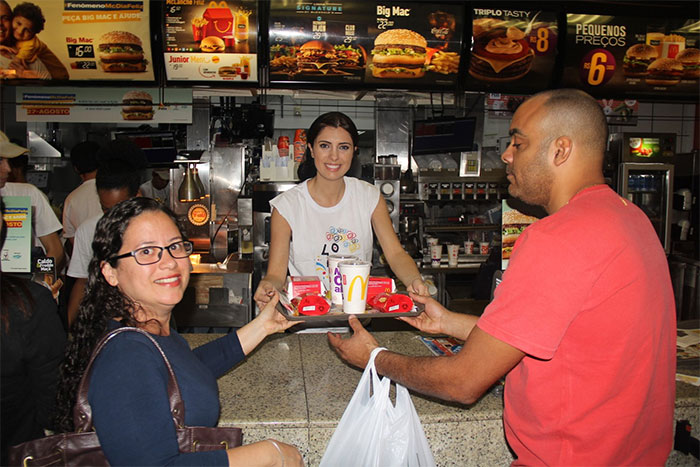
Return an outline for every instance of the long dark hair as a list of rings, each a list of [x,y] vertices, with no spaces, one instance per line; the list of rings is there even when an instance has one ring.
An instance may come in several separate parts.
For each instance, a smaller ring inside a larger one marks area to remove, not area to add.
[[[307,133],[307,144],[313,146],[318,135],[325,127],[342,128],[346,130],[352,138],[354,151],[353,154],[353,163],[357,156],[357,149],[359,145],[359,133],[353,121],[345,114],[341,112],[329,112],[319,116],[311,125]],[[303,181],[314,177],[317,173],[314,160],[307,145],[303,160],[300,164],[297,173],[300,180]]]
[[[112,258],[121,250],[124,234],[132,219],[146,212],[155,211],[164,212],[178,225],[174,213],[154,200],[149,198],[137,197],[119,203],[100,219],[97,225],[92,245],[93,255],[88,268],[88,281],[77,319],[72,328],[72,339],[67,347],[61,370],[58,391],[56,424],[61,431],[73,431],[72,412],[78,385],[94,348],[99,339],[107,332],[108,323],[113,320],[119,321],[123,326],[137,326],[141,324],[134,319],[133,313],[137,305],[126,296],[116,287],[108,284],[101,271],[103,261],[116,268],[117,261]]]

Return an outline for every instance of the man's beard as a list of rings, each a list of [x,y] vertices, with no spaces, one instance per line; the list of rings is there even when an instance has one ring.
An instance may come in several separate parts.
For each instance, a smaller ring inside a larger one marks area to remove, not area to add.
[[[552,178],[550,173],[550,169],[546,162],[546,153],[549,143],[548,141],[539,146],[535,161],[523,172],[516,174],[516,192],[511,194],[515,197],[528,204],[546,207],[549,202],[552,185]]]

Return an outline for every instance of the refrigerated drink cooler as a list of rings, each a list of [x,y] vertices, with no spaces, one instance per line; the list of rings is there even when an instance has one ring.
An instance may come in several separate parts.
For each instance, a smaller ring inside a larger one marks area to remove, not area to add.
[[[649,218],[660,239],[667,255],[671,252],[671,215],[673,188],[674,166],[670,164],[656,163],[639,163],[623,162],[619,167],[618,191],[620,195],[636,204]]]

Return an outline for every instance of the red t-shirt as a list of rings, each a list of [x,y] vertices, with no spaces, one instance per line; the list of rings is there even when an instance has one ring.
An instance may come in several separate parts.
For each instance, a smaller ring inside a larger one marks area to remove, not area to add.
[[[654,229],[642,211],[603,184],[580,191],[560,210],[528,227],[517,241],[508,267],[491,303],[478,323],[479,328],[498,339],[519,349],[528,355],[507,375],[504,397],[504,422],[507,439],[518,458],[513,464],[582,465],[663,465],[672,447],[673,417],[675,394],[675,307],[667,260]]]

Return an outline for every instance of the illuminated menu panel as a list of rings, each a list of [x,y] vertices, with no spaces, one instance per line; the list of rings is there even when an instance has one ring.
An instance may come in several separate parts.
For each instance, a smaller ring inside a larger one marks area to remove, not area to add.
[[[256,0],[214,1],[207,2],[200,0],[164,0],[164,23],[163,46],[166,75],[167,80],[180,81],[238,82],[245,83],[258,81],[257,71],[258,67],[257,59],[258,15]]]
[[[0,16],[13,18],[0,31],[0,43],[3,47],[0,57],[0,77],[6,79],[81,80],[154,81],[149,24],[149,0],[106,1],[102,0],[61,1],[55,0],[34,0],[30,3],[17,0],[9,0],[10,11],[6,11],[8,6],[0,1]]]
[[[272,0],[269,27],[270,63],[270,82],[309,82],[396,87],[450,87],[455,86],[459,67],[464,7],[458,4],[379,2],[320,2]]]
[[[472,44],[470,52],[468,74],[465,81],[465,89],[479,89],[515,93],[527,93],[545,89],[550,86],[554,78],[555,63],[558,50],[558,27],[557,16],[554,11],[533,10],[521,8],[500,8],[492,2],[472,9]]]
[[[567,52],[563,79],[564,85],[580,88],[597,95],[631,94],[635,95],[646,94],[698,94],[698,79],[700,75],[700,23],[697,19],[645,18],[582,14],[567,14]]]

